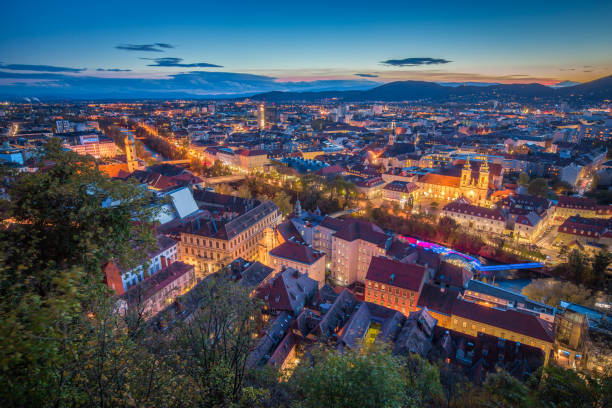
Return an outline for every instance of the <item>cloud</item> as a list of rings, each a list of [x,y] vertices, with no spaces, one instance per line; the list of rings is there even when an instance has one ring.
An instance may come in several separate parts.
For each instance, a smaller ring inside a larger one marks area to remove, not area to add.
[[[369,89],[380,84],[366,79],[303,81],[296,82],[281,81],[271,76],[226,72],[195,71],[172,74],[164,78],[135,78],[82,76],[48,73],[15,73],[0,71],[0,96],[23,96],[85,98],[173,98],[213,96],[242,96],[271,91],[315,91],[338,90],[362,90]]]
[[[173,58],[169,57],[167,58],[141,58],[141,59],[154,61],[154,64],[148,64],[148,66],[159,67],[186,67],[190,68],[195,67],[212,67],[219,68],[223,66],[204,62],[196,63],[182,63],[183,59],[181,58]]]
[[[392,59],[381,61],[382,64],[401,67],[406,66],[436,65],[441,64],[446,64],[452,62],[452,61],[440,58],[418,57],[411,58],[397,59]]]
[[[575,68],[561,68],[558,70],[563,71],[575,71]]]
[[[96,71],[103,72],[130,72],[133,70],[129,69],[125,69],[111,68],[107,69],[101,68],[97,68]]]
[[[174,46],[170,44],[166,43],[155,43],[151,44],[121,44],[114,47],[117,49],[128,51],[149,52],[164,52],[163,48],[164,49],[174,48]]]
[[[85,68],[73,68],[43,65],[16,64],[0,64],[0,69],[4,69],[22,71],[50,72],[56,72],[77,73],[81,72],[85,70]]]
[[[375,74],[365,73],[357,73],[353,75],[366,78],[375,78],[379,76]]]

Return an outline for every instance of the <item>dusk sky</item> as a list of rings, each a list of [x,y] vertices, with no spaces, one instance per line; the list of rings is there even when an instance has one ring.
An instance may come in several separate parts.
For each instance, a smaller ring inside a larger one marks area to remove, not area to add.
[[[273,82],[332,80],[343,86],[371,86],[372,81],[423,80],[442,82],[537,82],[549,84],[567,80],[583,82],[612,74],[612,1],[572,1],[453,2],[325,1],[248,1],[166,1],[162,2],[102,1],[81,1],[9,1],[4,4],[0,42],[0,87],[60,84],[67,78],[75,86],[85,86],[85,77],[156,79],[198,78],[208,83],[223,81],[224,86],[207,88],[203,93],[238,92],[260,89],[253,82]],[[232,89],[227,81],[240,84]]]

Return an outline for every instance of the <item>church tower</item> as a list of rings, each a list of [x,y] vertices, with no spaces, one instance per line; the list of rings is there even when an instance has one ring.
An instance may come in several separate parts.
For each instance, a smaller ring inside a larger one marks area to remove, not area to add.
[[[461,172],[461,176],[460,185],[462,187],[468,187],[471,185],[471,181],[472,173],[471,166],[469,158],[469,154]]]
[[[481,189],[488,189],[489,183],[489,175],[490,177],[488,162],[486,156],[483,163],[480,167],[479,172],[478,187]]]
[[[260,130],[265,130],[266,128],[265,106],[263,102],[258,106],[258,125]]]
[[[131,173],[137,169],[138,165],[137,157],[134,138],[131,133],[126,135],[124,141],[125,147],[126,159],[128,170]]]
[[[390,132],[388,138],[388,144],[389,146],[393,146],[395,141],[395,137],[396,127],[395,121],[392,121],[391,126]]]

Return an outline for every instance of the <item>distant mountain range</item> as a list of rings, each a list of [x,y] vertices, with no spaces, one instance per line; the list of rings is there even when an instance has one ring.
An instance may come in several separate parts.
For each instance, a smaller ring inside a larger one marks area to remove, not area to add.
[[[400,81],[388,83],[368,90],[360,91],[291,92],[285,92],[275,91],[254,95],[250,99],[274,102],[309,101],[315,101],[334,98],[350,102],[361,101],[381,101],[385,102],[400,101],[430,101],[437,102],[448,101],[465,102],[494,99],[503,100],[518,100],[564,101],[576,103],[583,102],[591,103],[612,100],[612,75],[589,82],[575,85],[569,84],[556,88],[539,84],[498,84],[483,86],[468,85],[464,86],[454,86],[442,85],[433,82],[415,81]]]

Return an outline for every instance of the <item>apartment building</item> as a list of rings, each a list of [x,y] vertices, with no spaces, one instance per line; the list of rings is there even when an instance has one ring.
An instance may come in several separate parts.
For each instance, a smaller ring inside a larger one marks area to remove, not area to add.
[[[249,261],[259,260],[261,250],[260,246],[265,244],[264,239],[266,229],[272,229],[281,223],[282,216],[277,206],[271,200],[259,204],[248,211],[234,218],[226,217],[217,219],[209,215],[199,215],[185,222],[177,227],[174,232],[180,236],[181,248],[181,260],[194,266],[196,271],[196,276],[200,279],[239,257]],[[268,248],[266,252],[273,248]]]

